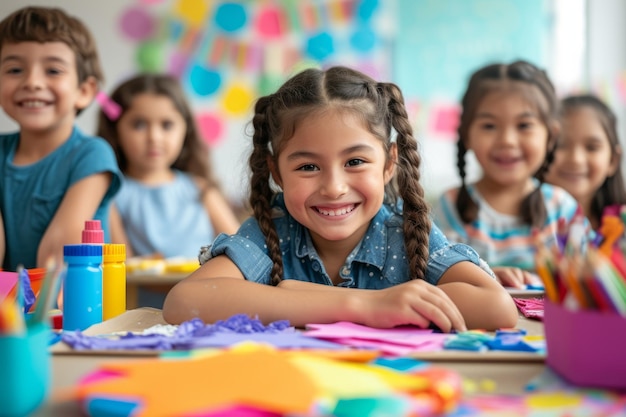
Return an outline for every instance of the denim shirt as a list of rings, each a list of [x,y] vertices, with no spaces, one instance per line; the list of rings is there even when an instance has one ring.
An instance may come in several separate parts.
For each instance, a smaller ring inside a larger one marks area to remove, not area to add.
[[[363,238],[349,255],[340,271],[340,275],[343,280],[338,286],[368,289],[380,289],[390,287],[410,280],[409,266],[405,251],[401,209],[384,204],[372,220]],[[282,194],[278,194],[274,200],[272,217],[280,240],[284,271],[283,279],[296,279],[320,284],[333,285],[314,246],[308,229],[301,225],[290,215],[285,206]],[[265,238],[255,218],[248,218],[235,235],[220,234],[205,254],[205,261],[213,257],[224,254],[234,262],[247,280],[270,285],[270,275],[273,264],[268,254]],[[429,239],[429,258],[424,279],[435,286],[444,272],[453,265],[462,261],[469,261],[479,266],[493,276],[492,272],[471,247],[463,244],[451,244],[436,226],[432,224]]]

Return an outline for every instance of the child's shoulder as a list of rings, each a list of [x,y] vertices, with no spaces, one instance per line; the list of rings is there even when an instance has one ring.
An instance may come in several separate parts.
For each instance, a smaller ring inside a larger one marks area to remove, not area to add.
[[[460,190],[460,186],[456,186],[444,190],[440,193],[438,197],[439,203],[452,202],[456,201],[458,195]],[[468,188],[471,186],[467,186]]]
[[[8,153],[11,149],[15,147],[18,141],[19,137],[19,132],[13,132],[9,133],[0,133],[0,153],[4,154]]]
[[[552,213],[557,216],[563,215],[569,218],[571,218],[577,210],[579,205],[575,198],[568,193],[565,189],[551,184],[543,183],[541,186],[541,190],[549,216]]]
[[[540,188],[543,196],[547,204],[552,204],[559,205],[564,203],[568,204],[572,203],[576,204],[576,200],[564,189],[558,186],[551,184],[546,183],[542,183]]]

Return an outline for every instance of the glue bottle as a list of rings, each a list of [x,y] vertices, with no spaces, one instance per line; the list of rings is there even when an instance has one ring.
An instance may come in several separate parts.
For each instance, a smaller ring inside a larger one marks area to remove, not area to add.
[[[100,220],[86,220],[84,223],[84,227],[81,238],[81,243],[87,245],[100,245],[100,246],[104,244],[104,232],[102,228]],[[57,301],[59,308],[64,309],[64,285],[60,290]]]
[[[102,275],[103,279],[103,320],[109,319],[121,314],[126,311],[126,264],[125,266],[126,253],[124,244],[104,244],[103,249]]]
[[[73,331],[78,330],[83,330],[102,321],[102,245],[86,244],[64,245],[64,262],[68,265],[64,283],[63,294],[63,330]]]

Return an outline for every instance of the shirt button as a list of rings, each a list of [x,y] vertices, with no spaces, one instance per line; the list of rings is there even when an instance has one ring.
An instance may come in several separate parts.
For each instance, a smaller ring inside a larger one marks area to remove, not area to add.
[[[320,264],[316,261],[317,262],[313,262],[312,267],[313,270],[317,272],[320,270]]]
[[[350,273],[350,269],[348,267],[344,267],[342,270],[342,274],[345,275],[349,275]]]

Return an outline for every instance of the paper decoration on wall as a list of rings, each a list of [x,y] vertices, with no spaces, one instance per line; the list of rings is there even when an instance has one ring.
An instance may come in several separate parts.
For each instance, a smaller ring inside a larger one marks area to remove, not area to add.
[[[260,10],[254,23],[254,28],[257,34],[261,39],[270,40],[276,40],[285,35],[286,31],[285,24],[285,17],[282,10],[278,7],[270,5],[264,9]]]
[[[189,82],[194,92],[201,96],[207,96],[212,94],[218,90],[221,84],[221,77],[219,73],[215,71],[199,65],[194,65],[191,69],[189,76]]]
[[[185,22],[192,26],[198,26],[204,23],[208,10],[208,2],[204,0],[179,0],[175,2],[174,11]]]
[[[224,95],[223,104],[224,109],[231,115],[240,116],[247,113],[252,109],[254,97],[253,93],[247,86],[234,84],[227,88]]]
[[[376,41],[376,36],[374,32],[370,28],[365,26],[357,29],[353,34],[350,39],[350,43],[353,48],[361,52],[367,52],[371,50],[375,47]]]
[[[220,5],[216,8],[215,19],[215,23],[218,27],[227,32],[235,32],[243,28],[247,19],[246,12],[243,6],[235,3],[225,3]]]
[[[197,115],[196,120],[197,125],[201,135],[208,145],[211,146],[215,145],[219,140],[221,136],[224,129],[223,126],[222,119],[219,115],[207,112],[204,112]]]
[[[141,44],[138,48],[136,58],[141,70],[147,72],[158,72],[162,67],[164,59],[162,50],[159,44],[153,41],[148,41]]]
[[[332,55],[335,51],[334,45],[333,38],[329,32],[323,32],[309,38],[307,42],[306,48],[306,52],[308,56],[316,60],[322,61],[326,59]]]
[[[263,2],[204,0],[167,0],[168,7],[151,8],[150,3],[139,3],[129,7],[122,15],[119,25],[129,39],[138,41],[136,59],[139,70],[151,72],[164,71],[178,77],[189,94],[192,106],[197,110],[210,110],[212,114],[221,115],[223,124],[233,121],[242,122],[251,118],[251,104],[256,97],[274,92],[287,78],[299,69],[340,64],[352,66],[376,78],[390,79],[391,61],[389,43],[391,25],[380,23],[385,11],[377,0],[279,0]]]
[[[443,136],[447,138],[455,138],[460,119],[460,109],[458,105],[450,103],[451,104],[439,104],[431,107],[432,122],[431,131],[436,135]]]
[[[139,7],[133,7],[124,12],[120,20],[120,27],[122,31],[129,39],[134,40],[141,41],[153,36],[155,28],[155,21],[145,8]]]

